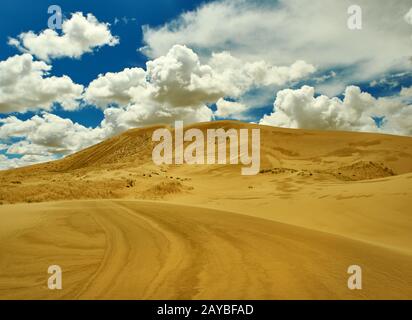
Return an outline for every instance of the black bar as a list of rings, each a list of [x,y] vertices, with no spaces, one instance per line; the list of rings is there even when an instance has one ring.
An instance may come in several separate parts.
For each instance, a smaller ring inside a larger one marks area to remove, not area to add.
[[[381,318],[386,316],[390,319],[395,319],[395,314],[409,314],[412,306],[411,301],[310,301],[306,300],[298,301],[287,300],[277,301],[228,301],[217,300],[203,301],[163,301],[86,301],[82,301],[0,301],[0,309],[4,315],[7,310],[12,316],[18,316],[23,313],[27,313],[31,316],[49,316],[55,319],[61,316],[76,318],[90,316],[94,318],[97,316],[112,317],[116,319],[178,320],[183,319],[237,319],[241,320],[258,319],[286,319],[285,316],[291,317],[312,315],[318,318],[323,317],[330,319],[346,317],[350,319],[364,317],[368,320],[372,314],[379,314]],[[190,307],[190,313],[182,312]],[[168,313],[174,314],[164,314],[165,309]]]

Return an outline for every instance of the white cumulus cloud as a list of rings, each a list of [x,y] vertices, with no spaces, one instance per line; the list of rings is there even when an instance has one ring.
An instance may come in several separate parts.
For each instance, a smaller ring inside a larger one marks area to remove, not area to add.
[[[343,101],[336,97],[330,98],[324,95],[316,96],[314,87],[304,86],[299,89],[286,89],[278,92],[274,104],[274,111],[270,115],[266,115],[260,120],[260,124],[291,128],[337,130],[360,131],[389,133],[403,135],[412,135],[412,106],[403,102],[401,98],[397,96],[386,98],[376,98],[366,92],[362,92],[358,86],[350,86],[346,88]],[[379,117],[384,119],[382,125],[378,128],[372,117]]]
[[[248,110],[248,107],[244,104],[237,102],[225,100],[226,99],[220,98],[216,103],[217,110],[214,113],[215,116],[222,118],[228,118],[233,117],[237,119],[243,118],[242,117],[242,113],[243,113]]]
[[[254,87],[280,85],[303,78],[315,71],[315,67],[303,61],[297,61],[290,66],[274,66],[261,60],[256,62],[246,62],[234,57],[228,52],[215,53],[207,63],[201,63],[199,56],[190,48],[180,45],[174,45],[166,54],[146,63],[146,70],[139,68],[128,68],[116,73],[110,72],[100,76],[89,84],[85,91],[84,97],[87,102],[96,105],[104,110],[105,118],[101,127],[111,134],[135,127],[158,123],[172,123],[177,119],[188,123],[211,120],[214,114],[207,104],[219,102],[222,107],[224,97],[238,98]],[[226,111],[225,107],[221,108],[217,116],[222,116]]]
[[[0,154],[0,170],[3,170],[31,165],[49,161],[56,160],[56,157],[52,156],[34,155],[25,155],[19,158],[9,158],[6,156],[2,154]]]
[[[122,71],[117,73],[109,72],[104,75],[99,75],[99,77],[91,82],[85,92],[84,97],[88,103],[93,104],[104,109],[111,104],[126,105],[131,102],[133,89],[146,85],[146,72],[140,68],[127,68]]]
[[[10,140],[10,138],[16,138],[21,140],[10,145],[6,151],[10,154],[50,156],[56,154],[69,154],[82,149],[99,142],[105,137],[104,132],[100,127],[94,128],[88,128],[76,123],[69,119],[65,119],[53,114],[44,112],[42,115],[36,115],[27,120],[21,120],[13,116],[8,117],[0,120],[0,139],[4,141]]]
[[[50,110],[54,103],[60,103],[64,109],[71,110],[76,109],[79,105],[79,100],[82,96],[83,86],[76,84],[67,76],[57,77],[48,75],[52,67],[41,61],[34,61],[30,54],[24,54],[11,57],[4,61],[0,61],[0,112],[4,113],[9,112],[24,112],[28,110],[32,110],[41,109]]]
[[[79,58],[85,53],[91,52],[95,49],[106,45],[113,46],[119,44],[119,39],[111,34],[108,23],[99,22],[94,15],[88,13],[85,17],[81,12],[73,13],[70,19],[66,20],[62,23],[62,31],[60,35],[57,31],[51,29],[47,29],[37,34],[32,31],[22,33],[16,38],[9,38],[9,44],[15,46],[24,52],[28,52],[40,59],[46,61],[56,58],[68,57],[73,58]]]
[[[199,122],[206,122],[212,120],[212,110],[205,105],[193,107],[189,107],[171,108],[164,105],[152,104],[131,104],[127,106],[119,108],[108,108],[104,110],[104,115],[105,117],[101,124],[101,127],[107,137],[124,131],[128,129],[145,126],[159,124],[174,124],[175,120],[180,120],[187,124]]]
[[[204,4],[196,9],[182,14],[176,19],[158,27],[145,26],[143,30],[145,46],[141,50],[152,59],[165,54],[173,44],[177,43],[186,45],[201,53],[204,59],[210,57],[212,52],[229,51],[235,56],[245,61],[256,61],[263,60],[274,65],[289,65],[300,59],[317,66],[319,70],[327,70],[337,67],[350,67],[352,71],[336,79],[329,79],[330,86],[324,85],[322,89],[337,94],[348,84],[364,81],[368,81],[381,74],[397,69],[412,68],[408,59],[411,54],[410,27],[401,19],[410,7],[410,0],[377,1],[373,0],[360,0],[356,3],[362,8],[364,29],[356,31],[349,30],[347,26],[348,15],[347,10],[352,3],[347,1],[337,0],[324,1],[320,0],[309,1],[297,0],[262,1],[232,0],[223,0]],[[410,13],[404,18],[409,20]]]
[[[254,62],[246,62],[234,57],[228,52],[213,54],[208,64],[202,64],[197,54],[187,46],[175,45],[165,55],[147,62],[146,70],[139,68],[127,68],[117,73],[110,72],[100,76],[90,83],[85,93],[85,98],[88,102],[104,108],[111,104],[125,105],[131,102],[140,102],[144,99],[174,107],[180,107],[202,105],[206,103],[214,103],[223,96],[238,97],[244,94],[253,87],[281,85],[306,77],[315,71],[315,67],[303,61],[296,61],[290,66],[274,66],[262,60]]]

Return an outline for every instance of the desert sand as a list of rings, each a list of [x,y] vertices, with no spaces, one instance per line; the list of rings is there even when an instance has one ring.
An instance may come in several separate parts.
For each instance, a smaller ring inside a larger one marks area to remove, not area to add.
[[[210,128],[261,128],[261,172],[255,176],[241,176],[238,165],[154,165],[151,158],[152,147],[151,134],[156,127],[134,129],[58,161],[0,172],[0,299],[412,299],[412,218],[410,209],[412,196],[412,138],[377,134],[283,129],[229,121],[192,125],[203,130]],[[47,285],[47,267],[54,264],[61,265],[63,272],[63,290],[48,290]],[[349,290],[347,268],[351,265],[362,266],[363,290]]]

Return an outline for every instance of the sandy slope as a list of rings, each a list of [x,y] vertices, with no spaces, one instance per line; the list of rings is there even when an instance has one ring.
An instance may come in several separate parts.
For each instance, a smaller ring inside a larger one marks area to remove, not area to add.
[[[199,166],[185,165],[181,166],[171,165],[155,166],[151,158],[154,144],[151,140],[152,131],[158,127],[134,129],[58,161],[8,171],[0,172],[0,203],[33,202],[57,200],[115,198],[156,199],[181,192],[191,191],[194,195],[202,195],[193,183],[205,179],[224,186],[228,180],[233,179],[245,188],[258,184],[274,186],[280,190],[275,196],[281,197],[285,194],[293,194],[295,188],[289,188],[289,181],[321,182],[346,183],[368,179],[383,178],[412,172],[412,138],[386,135],[348,132],[331,132],[285,129],[228,121],[193,124],[204,132],[212,128],[249,128],[259,128],[261,132],[261,173],[256,176],[242,179],[240,175],[241,165],[213,165]]]
[[[412,299],[412,218],[410,209],[412,196],[412,138],[387,135],[282,129],[227,121],[194,125],[204,131],[210,128],[261,128],[261,172],[255,176],[240,176],[240,166],[223,165],[189,166],[154,166],[151,157],[152,148],[151,135],[156,127],[134,129],[58,161],[19,169],[0,172],[0,250],[0,298],[202,298],[209,299],[232,298],[391,298]],[[64,291],[51,291],[46,289],[47,267],[52,264],[62,265],[64,273]],[[347,289],[347,267],[354,264],[363,266],[363,290],[354,292]]]
[[[412,199],[412,174],[404,174],[398,176],[371,180],[347,182],[339,182],[327,180],[320,180],[310,177],[299,177],[287,175],[271,175],[258,179],[245,179],[233,177],[221,183],[217,178],[204,178],[200,180],[195,180],[191,182],[197,193],[182,193],[174,196],[173,200],[184,204],[200,205],[211,208],[222,209],[311,229],[319,231],[331,233],[412,254],[412,215],[411,211]]]
[[[412,256],[350,239],[266,220],[232,213],[163,203],[135,201],[81,201],[10,206],[3,206],[0,210],[0,216],[3,221],[19,221],[0,231],[0,298],[109,298],[190,299],[213,298],[239,299],[314,298],[412,298],[412,292]],[[362,265],[364,274],[364,289],[360,291],[349,291],[346,285],[347,278],[346,269],[351,264]],[[58,263],[63,268],[63,291],[51,291],[46,288],[47,266]],[[32,216],[39,217],[38,221],[32,220]]]

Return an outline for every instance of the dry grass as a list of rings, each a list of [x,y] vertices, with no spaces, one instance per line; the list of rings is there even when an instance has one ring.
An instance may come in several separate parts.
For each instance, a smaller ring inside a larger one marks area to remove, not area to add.
[[[186,188],[184,186],[181,182],[174,181],[170,182],[169,181],[165,182],[162,182],[153,186],[149,188],[143,193],[143,197],[146,198],[156,199],[159,198],[163,198],[169,195],[177,194],[185,191]]]

